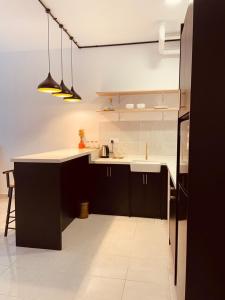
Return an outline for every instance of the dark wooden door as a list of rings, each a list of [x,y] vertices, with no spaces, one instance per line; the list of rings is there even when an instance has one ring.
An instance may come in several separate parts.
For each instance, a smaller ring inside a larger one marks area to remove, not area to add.
[[[178,231],[177,240],[177,291],[178,299],[182,299],[181,300],[185,299],[186,281],[186,269],[187,247],[187,228],[188,208],[188,204],[189,200],[187,195],[184,191],[180,185],[179,185],[178,189],[177,206]]]
[[[190,73],[192,77],[190,94],[191,98],[190,122],[188,191],[188,212],[187,225],[185,219],[181,220],[179,213],[179,220],[178,233],[180,238],[178,246],[180,257],[182,257],[182,249],[187,241],[186,267],[180,259],[177,265],[181,271],[180,287],[186,274],[186,286],[183,285],[183,297],[178,297],[179,300],[198,300],[225,299],[225,262],[224,258],[225,248],[225,236],[224,232],[225,226],[224,192],[225,174],[225,141],[224,137],[225,119],[225,91],[224,87],[225,47],[224,37],[225,15],[225,1],[195,0],[194,4],[193,39],[183,47],[192,47],[192,69]],[[188,20],[188,14],[185,23],[185,27],[191,26],[192,15]]]

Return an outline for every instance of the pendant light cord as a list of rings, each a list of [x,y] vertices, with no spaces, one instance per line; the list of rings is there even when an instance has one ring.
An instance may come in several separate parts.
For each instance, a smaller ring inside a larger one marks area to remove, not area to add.
[[[73,42],[71,38],[71,74],[72,88],[73,86],[74,79],[73,76],[73,61],[72,48]]]
[[[61,69],[62,81],[63,79],[63,52],[62,48],[63,46],[62,35],[63,31],[63,27],[61,27]]]
[[[50,72],[50,34],[49,30],[50,32],[49,27],[49,13],[47,12],[48,27],[48,58],[49,70],[49,74]]]

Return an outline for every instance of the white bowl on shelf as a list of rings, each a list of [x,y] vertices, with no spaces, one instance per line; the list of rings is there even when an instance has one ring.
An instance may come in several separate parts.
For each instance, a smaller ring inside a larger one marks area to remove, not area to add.
[[[134,104],[129,103],[131,104],[126,104],[126,108],[129,109],[134,109]]]
[[[145,109],[146,108],[146,104],[144,103],[138,103],[137,106],[138,109]]]

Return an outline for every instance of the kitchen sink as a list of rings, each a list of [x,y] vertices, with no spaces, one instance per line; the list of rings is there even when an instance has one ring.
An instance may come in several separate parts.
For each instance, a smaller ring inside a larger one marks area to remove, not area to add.
[[[160,173],[161,169],[161,164],[156,162],[152,162],[147,160],[135,160],[130,164],[131,172],[145,172]]]

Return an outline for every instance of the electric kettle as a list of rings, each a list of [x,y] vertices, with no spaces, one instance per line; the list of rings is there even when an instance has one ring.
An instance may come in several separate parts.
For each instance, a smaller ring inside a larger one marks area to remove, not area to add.
[[[100,157],[103,158],[109,158],[109,149],[108,145],[102,145],[102,146],[100,150]]]

